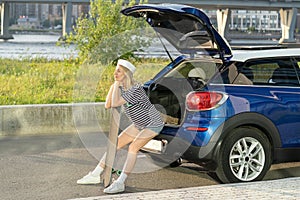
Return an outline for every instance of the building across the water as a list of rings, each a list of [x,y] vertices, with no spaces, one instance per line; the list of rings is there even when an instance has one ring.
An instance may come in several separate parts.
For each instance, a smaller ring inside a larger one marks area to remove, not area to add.
[[[229,24],[229,30],[246,31],[262,31],[266,32],[271,31],[276,31],[280,32],[281,30],[280,14],[279,11],[269,10],[236,10],[232,9],[230,15]],[[21,23],[22,19],[22,16],[26,16],[29,19],[35,19],[39,22],[41,26],[49,27],[53,27],[61,23],[62,19],[62,4],[51,4],[23,3],[12,3],[10,6],[10,25],[15,24]],[[73,5],[72,16],[72,23],[75,23],[76,19],[83,14],[87,14],[89,10],[89,5],[85,4],[79,5]],[[217,23],[216,10],[204,10],[211,18],[215,25]],[[300,27],[300,14],[298,14],[295,32],[297,32]]]
[[[15,24],[16,25],[22,25],[26,24],[26,20],[27,18],[27,22],[32,20],[34,19],[36,23],[40,23],[40,26],[50,27],[54,27],[58,25],[58,24],[62,24],[62,5],[60,4],[47,4],[27,3],[11,3],[10,6],[10,18],[9,20],[11,25]],[[74,4],[73,6],[72,15],[72,22],[75,23],[76,19],[83,14],[87,14],[89,10],[89,5],[84,4],[82,5],[77,4],[79,5]]]

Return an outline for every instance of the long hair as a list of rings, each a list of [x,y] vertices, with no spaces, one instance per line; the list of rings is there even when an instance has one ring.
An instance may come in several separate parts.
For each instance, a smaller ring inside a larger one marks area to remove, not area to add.
[[[124,86],[126,90],[128,89],[135,84],[135,82],[133,78],[133,74],[130,70],[125,67],[124,68],[121,64],[122,69],[124,70],[126,79],[125,78],[124,85]]]

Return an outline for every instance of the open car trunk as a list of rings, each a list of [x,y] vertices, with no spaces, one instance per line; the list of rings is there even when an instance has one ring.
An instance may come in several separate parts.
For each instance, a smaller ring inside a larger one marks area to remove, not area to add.
[[[165,78],[161,79],[159,83],[156,84],[155,89],[150,92],[150,100],[162,114],[162,116],[167,125],[179,125],[182,120],[184,114],[185,106],[185,97],[188,93],[188,92],[192,91],[192,88],[187,85],[186,84],[187,89],[184,87],[177,87],[175,91],[173,87],[173,86],[177,84],[181,86],[187,82],[183,79],[179,79],[175,78],[170,77],[172,78]]]
[[[208,55],[221,58],[226,60],[232,56],[230,47],[226,39],[222,37],[214,27],[206,14],[200,9],[199,9],[185,5],[175,4],[142,4],[123,9],[121,13],[127,16],[132,16],[138,18],[144,18],[147,23],[158,33],[180,52],[183,54],[198,55]]]
[[[185,106],[186,104],[186,97],[190,92],[199,90],[203,90],[207,83],[210,79],[216,72],[222,63],[219,59],[204,58],[206,59],[200,59],[188,61],[184,61],[165,74],[151,85],[149,95],[151,101],[157,108],[161,112],[164,119],[167,125],[173,126],[180,125],[184,118],[186,110]]]
[[[165,119],[167,124],[178,125],[184,120],[185,112],[185,100],[188,93],[194,90],[201,90],[210,78],[214,75],[217,70],[218,65],[232,57],[231,48],[226,39],[221,36],[212,24],[208,16],[200,9],[186,5],[178,4],[145,4],[137,5],[123,9],[121,13],[127,16],[138,18],[143,18],[156,32],[159,38],[163,38],[171,45],[166,45],[161,41],[162,45],[173,64],[165,68],[159,75],[160,77],[153,82],[150,86],[149,95],[152,102],[167,118]],[[166,46],[172,46],[182,55],[189,57],[194,60],[180,62],[176,59],[173,59]],[[198,69],[193,76],[188,75],[194,69]],[[199,58],[206,58],[201,60]]]

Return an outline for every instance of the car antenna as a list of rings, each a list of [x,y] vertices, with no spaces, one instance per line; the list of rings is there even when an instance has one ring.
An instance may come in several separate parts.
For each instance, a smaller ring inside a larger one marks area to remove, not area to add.
[[[174,61],[172,57],[166,47],[161,38],[157,32],[156,30],[155,32],[158,37],[160,41],[163,46],[163,47],[171,61],[173,64]]]

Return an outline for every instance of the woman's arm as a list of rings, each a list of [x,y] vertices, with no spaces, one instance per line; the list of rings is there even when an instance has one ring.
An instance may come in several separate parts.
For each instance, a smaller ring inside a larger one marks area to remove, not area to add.
[[[120,87],[120,82],[116,81],[113,85],[113,88],[111,98],[111,107],[118,107],[126,103],[126,102],[121,95],[120,92],[119,85]]]
[[[105,103],[105,108],[107,109],[111,108],[112,95],[113,89],[114,86],[112,84],[107,95]]]

